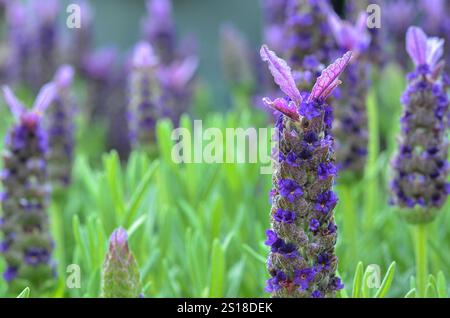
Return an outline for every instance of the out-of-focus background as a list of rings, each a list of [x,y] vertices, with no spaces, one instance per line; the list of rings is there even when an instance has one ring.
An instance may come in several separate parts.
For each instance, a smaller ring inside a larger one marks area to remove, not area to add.
[[[200,61],[199,74],[211,88],[215,98],[221,101],[217,106],[223,107],[224,101],[227,96],[227,84],[223,77],[220,63],[219,40],[220,29],[223,24],[230,23],[236,26],[247,38],[251,46],[255,48],[255,57],[257,53],[256,49],[262,42],[262,12],[259,0],[173,0],[173,7],[175,24],[179,38],[194,38],[198,46]],[[145,6],[145,0],[92,0],[91,4],[95,10],[95,17],[94,21],[95,29],[94,41],[97,46],[111,46],[121,50],[122,54],[128,51],[140,37],[140,26],[146,11]],[[69,0],[61,0],[66,5],[73,3]]]

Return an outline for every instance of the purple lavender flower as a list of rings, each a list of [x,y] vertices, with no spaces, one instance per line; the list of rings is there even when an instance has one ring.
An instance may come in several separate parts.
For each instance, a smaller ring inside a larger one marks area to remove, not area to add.
[[[144,40],[150,43],[154,47],[156,54],[161,62],[161,63],[166,64],[170,63],[176,58],[176,32],[174,22],[172,16],[172,5],[171,0],[147,0],[147,12],[148,16],[143,22],[143,30]]]
[[[448,143],[446,135],[449,102],[443,87],[442,76],[443,62],[441,58],[443,54],[443,40],[436,38],[429,38],[419,27],[409,27],[406,37],[406,49],[416,67],[415,71],[408,75],[408,85],[402,97],[404,109],[401,119],[401,131],[399,141],[399,149],[392,162],[394,173],[392,184],[392,203],[401,209],[401,213],[409,223],[425,223],[433,220],[439,209],[443,206],[450,191],[450,185],[447,180],[449,172],[448,155]]]
[[[157,72],[158,60],[154,53],[151,45],[145,42],[142,42],[137,44],[134,50],[132,65],[132,69],[129,78],[129,103],[128,107],[129,117],[129,127],[131,140],[133,147],[142,148],[149,150],[154,146],[155,138],[155,131],[156,121],[160,115],[159,104],[161,91],[157,77]]]
[[[3,156],[3,170],[1,176],[4,191],[1,197],[1,204],[3,212],[0,228],[3,234],[2,250],[7,266],[3,276],[13,290],[21,290],[27,286],[37,289],[44,288],[54,276],[55,269],[51,257],[54,244],[50,234],[47,211],[49,200],[50,189],[48,182],[46,157],[48,149],[46,132],[43,128],[42,121],[42,115],[45,110],[52,102],[56,94],[56,88],[54,84],[48,84],[41,89],[32,109],[28,112],[8,87],[4,87],[4,97],[16,121],[6,137],[5,148]]]
[[[275,150],[280,154],[274,164],[272,199],[272,229],[266,232],[268,238],[265,244],[271,247],[268,263],[268,269],[271,276],[265,289],[275,297],[333,297],[336,291],[335,287],[337,260],[334,254],[334,247],[336,240],[336,227],[334,223],[333,210],[338,200],[332,189],[335,174],[334,161],[333,138],[331,134],[331,121],[326,118],[331,117],[332,108],[324,102],[340,82],[338,78],[351,58],[351,51],[347,53],[324,70],[314,85],[310,93],[299,93],[290,69],[286,62],[278,57],[264,45],[261,49],[262,60],[267,62],[276,84],[286,95],[285,99],[278,98],[274,100],[265,97],[264,104],[282,113],[277,124],[278,146]],[[285,159],[291,152],[296,156],[295,164]]]
[[[74,69],[68,65],[63,65],[57,71],[53,80],[57,89],[57,93],[53,102],[49,107],[45,121],[45,125],[49,138],[49,151],[48,155],[49,175],[51,181],[54,186],[60,186],[64,187],[69,185],[71,178],[71,174],[73,158],[74,142],[74,112],[75,104],[71,89],[71,86],[74,74]]]
[[[298,84],[302,89],[309,90],[313,78],[319,75],[324,65],[328,64],[331,60],[334,47],[334,43],[329,25],[327,19],[331,8],[328,0],[288,0],[286,15],[286,21],[284,25],[284,54],[294,71],[294,75]]]
[[[365,13],[361,13],[355,25],[341,19],[335,14],[330,14],[329,19],[330,26],[336,40],[340,53],[350,50],[354,52],[352,61],[349,65],[343,79],[348,84],[340,90],[340,97],[335,102],[336,106],[334,134],[337,141],[337,159],[339,170],[349,172],[348,177],[352,178],[362,175],[365,164],[367,153],[368,133],[366,107],[367,94],[369,85],[369,65],[367,53],[370,41],[370,37],[367,31],[366,22],[367,17]]]
[[[102,278],[102,295],[106,298],[138,298],[142,297],[142,288],[140,280],[140,274],[138,266],[133,255],[129,249],[127,232],[122,228],[117,228],[111,235],[109,243],[109,247],[103,267]]]

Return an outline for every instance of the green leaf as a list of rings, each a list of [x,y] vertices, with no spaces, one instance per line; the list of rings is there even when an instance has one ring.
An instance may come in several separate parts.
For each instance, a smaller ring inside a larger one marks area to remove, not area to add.
[[[29,298],[30,293],[30,289],[31,288],[27,287],[16,297],[19,298]]]
[[[159,166],[159,161],[157,160],[152,163],[142,178],[142,179],[137,188],[133,193],[131,198],[127,206],[127,207],[124,219],[122,223],[125,228],[129,227],[131,223],[134,219],[139,208],[151,184],[153,177]]]
[[[405,298],[415,298],[416,296],[416,291],[414,287],[413,289],[412,289],[409,291],[408,292],[405,296]]]
[[[363,263],[361,262],[360,261],[357,265],[354,277],[353,283],[352,298],[360,298],[361,296],[361,286],[364,273],[363,267]]]
[[[382,282],[380,287],[377,291],[375,295],[376,298],[382,298],[386,296],[386,295],[389,290],[393,280],[395,272],[396,264],[395,262],[392,262],[388,269],[388,270]]]
[[[266,259],[249,246],[245,244],[244,243],[243,248],[246,252],[260,263],[264,264],[266,263]]]
[[[441,298],[446,298],[447,296],[447,285],[445,276],[442,271],[439,271],[437,275],[437,279],[436,284],[438,297]]]
[[[211,256],[211,280],[209,292],[209,297],[213,297],[216,298],[224,296],[224,280],[226,272],[225,257],[225,252],[218,239],[214,239]]]
[[[117,219],[121,219],[125,213],[125,208],[123,188],[122,182],[120,160],[117,152],[113,151],[108,155],[104,156],[104,164],[105,166],[108,185],[116,212]]]
[[[74,215],[72,220],[73,230],[74,235],[76,243],[79,248],[84,260],[90,269],[92,266],[92,261],[90,257],[89,248],[81,229],[80,222],[78,215]]]
[[[425,293],[425,297],[428,298],[436,298],[437,296],[437,291],[434,284],[432,282],[428,282],[427,287]]]
[[[370,294],[368,280],[371,277],[369,276],[371,272],[368,270],[371,268],[367,267],[364,273],[362,283],[363,281],[361,292],[361,297],[364,298],[368,298]]]

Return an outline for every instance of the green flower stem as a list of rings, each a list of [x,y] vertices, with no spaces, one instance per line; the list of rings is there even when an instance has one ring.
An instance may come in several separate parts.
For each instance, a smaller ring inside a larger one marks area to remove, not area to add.
[[[365,171],[367,182],[365,194],[363,226],[366,232],[371,231],[373,228],[376,211],[379,210],[377,206],[379,197],[378,188],[377,162],[380,147],[379,142],[380,130],[379,132],[378,110],[378,106],[374,90],[368,94],[367,103],[368,127],[369,134],[368,151],[366,170]]]
[[[426,224],[420,224],[415,226],[414,230],[415,244],[416,271],[416,285],[417,297],[421,298],[425,297],[425,293],[426,289],[428,273],[427,245],[427,231]]]
[[[344,242],[349,244],[347,248],[346,259],[346,265],[351,267],[355,266],[354,262],[357,258],[356,257],[358,254],[358,228],[357,209],[356,204],[351,185],[344,185],[340,187],[341,198],[344,205],[343,209],[344,223],[344,231],[342,231],[344,238]]]

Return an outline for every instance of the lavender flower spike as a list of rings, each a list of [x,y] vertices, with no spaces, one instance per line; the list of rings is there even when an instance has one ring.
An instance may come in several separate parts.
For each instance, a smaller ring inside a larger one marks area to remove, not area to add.
[[[103,268],[102,287],[102,293],[104,298],[137,298],[142,297],[142,286],[141,286],[139,269],[133,255],[129,249],[128,244],[128,236],[126,231],[122,228],[117,228],[112,234],[110,238],[108,251],[105,260]]]
[[[129,77],[129,106],[128,104],[129,127],[132,146],[136,148],[142,148],[148,150],[152,148],[155,141],[155,131],[156,121],[159,115],[158,104],[161,93],[157,78],[156,69],[158,60],[154,53],[151,45],[145,42],[141,42],[136,45],[133,57],[131,73]]]
[[[337,140],[336,151],[338,166],[339,170],[347,173],[339,175],[342,177],[349,177],[351,182],[354,177],[358,177],[362,175],[366,160],[367,154],[367,145],[368,141],[366,103],[369,84],[369,66],[368,49],[370,41],[370,37],[366,25],[366,14],[362,12],[359,16],[355,25],[341,19],[335,14],[329,15],[329,22],[339,48],[340,53],[350,50],[354,53],[352,63],[350,63],[344,75],[343,80],[348,84],[341,91],[340,98],[336,100],[335,125],[333,131]]]
[[[21,290],[27,286],[37,289],[43,289],[50,283],[55,274],[55,265],[52,261],[51,256],[54,244],[50,234],[48,212],[50,188],[48,183],[46,153],[47,155],[47,135],[42,124],[42,115],[45,110],[52,102],[56,93],[56,87],[52,84],[47,84],[41,90],[32,109],[28,112],[8,87],[3,88],[5,100],[15,117],[15,123],[8,133],[5,143],[5,150],[3,156],[3,169],[0,176],[3,186],[3,191],[0,197],[3,213],[0,224],[0,229],[3,235],[3,240],[0,245],[0,251],[5,258],[7,266],[3,276],[13,290]]]
[[[446,128],[448,124],[449,102],[443,84],[442,77],[443,63],[441,59],[443,52],[443,41],[436,38],[428,38],[424,32],[418,27],[410,27],[407,32],[406,39],[407,51],[416,66],[416,70],[408,75],[408,85],[402,97],[404,109],[401,119],[401,128],[398,151],[392,162],[394,175],[391,185],[393,194],[392,203],[400,209],[401,213],[409,223],[426,223],[432,221],[445,202],[450,191],[450,185],[447,180],[449,172],[448,153],[448,141],[446,135]]]
[[[64,65],[57,70],[53,80],[57,88],[57,94],[55,100],[49,107],[45,122],[49,138],[49,149],[48,158],[50,179],[55,186],[60,186],[64,187],[69,185],[71,177],[71,172],[73,159],[74,137],[74,112],[75,102],[71,90],[71,86],[74,75],[74,70],[72,66]]]
[[[334,297],[336,291],[344,286],[335,274],[337,266],[337,258],[334,252],[337,228],[334,222],[333,211],[338,199],[332,188],[336,173],[334,153],[334,141],[331,132],[333,117],[333,109],[324,101],[340,82],[338,78],[351,58],[351,52],[348,52],[325,69],[314,85],[311,93],[300,93],[295,85],[289,66],[264,45],[261,49],[261,58],[268,62],[271,73],[283,92],[287,95],[284,99],[278,98],[273,101],[268,98],[263,99],[266,105],[282,113],[276,124],[278,139],[278,155],[274,161],[271,219],[271,229],[267,230],[267,244],[271,249],[267,264],[271,277],[267,282],[266,290],[274,297]]]

